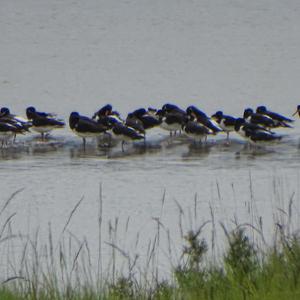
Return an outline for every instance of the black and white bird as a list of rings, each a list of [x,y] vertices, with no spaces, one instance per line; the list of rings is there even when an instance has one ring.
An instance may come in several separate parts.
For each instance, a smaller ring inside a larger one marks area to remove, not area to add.
[[[217,133],[222,131],[222,129],[213,122],[212,121],[207,115],[196,107],[194,106],[188,106],[186,110],[187,114],[193,119],[200,123],[211,130],[214,133],[212,134],[217,134]]]
[[[261,144],[269,144],[281,140],[282,136],[276,134],[256,124],[246,122],[244,118],[238,118],[236,121],[235,127],[235,131],[252,144],[258,145]]]
[[[2,120],[0,120],[0,138],[1,146],[2,148],[6,146],[7,146],[9,140],[14,137],[19,133],[22,133],[22,129],[19,128]]]
[[[271,134],[267,132],[261,131],[255,131],[253,132],[248,132],[248,138],[251,144],[256,145],[269,145],[275,142],[277,142],[281,140],[282,138],[282,136],[275,134]]]
[[[65,127],[65,123],[62,119],[58,119],[52,114],[43,112],[39,112],[33,107],[28,107],[26,110],[26,114],[27,118],[31,121],[33,130],[39,133],[41,133],[42,140],[44,140],[46,132],[47,133],[48,133],[54,129],[64,128]]]
[[[264,115],[260,113],[256,113],[250,108],[248,108],[244,110],[243,118],[247,121],[247,122],[255,124],[258,124],[265,127],[266,128],[274,128],[279,127],[281,126],[279,122],[274,120],[270,117],[266,115]]]
[[[3,123],[11,124],[12,125],[18,129],[19,131],[18,133],[23,133],[29,132],[29,128],[32,126],[31,122],[30,122],[24,118],[13,114],[11,114],[10,110],[6,107],[2,107],[0,110],[0,121]],[[16,133],[14,136],[14,142],[16,138]]]
[[[213,115],[210,117],[214,120],[215,120],[223,131],[226,132],[227,136],[227,143],[229,140],[229,136],[230,132],[234,131],[235,129],[236,118],[228,115],[224,115],[222,111],[218,111]]]
[[[169,131],[170,136],[175,135],[177,131],[181,131],[182,127],[188,120],[188,118],[186,114],[179,113],[175,112],[167,113],[168,112],[161,110],[157,110],[157,115],[159,116],[160,128],[165,129],[163,130]]]
[[[156,127],[160,125],[160,121],[158,117],[150,114],[143,108],[139,108],[141,109],[137,109],[131,113],[133,117],[134,117],[141,121],[145,130],[150,129]]]
[[[141,134],[131,127],[126,126],[125,124],[121,123],[116,120],[112,119],[111,122],[111,127],[109,132],[115,140],[121,141],[122,152],[124,152],[124,146],[126,143],[141,140],[145,140],[145,136]]]
[[[9,119],[14,121],[15,122],[21,124],[19,125],[24,125],[24,129],[29,129],[31,125],[31,123],[26,119],[22,117],[11,113],[9,108],[5,107],[2,107],[0,110],[0,118],[3,119]]]
[[[292,123],[295,121],[282,115],[268,110],[267,109],[265,106],[260,106],[256,108],[256,113],[264,115],[269,117],[278,123],[278,127],[286,127],[290,128],[293,127],[288,124],[288,123]]]
[[[142,121],[136,116],[132,113],[129,113],[127,116],[125,123],[126,126],[134,129],[141,134],[143,134],[145,137],[145,129]]]
[[[251,123],[247,121],[243,118],[237,118],[235,124],[235,131],[241,136],[245,138],[246,138],[246,132],[259,132],[257,131],[265,132],[271,134],[275,134],[272,131],[258,124]]]
[[[73,112],[70,114],[69,121],[69,126],[70,128],[75,134],[83,139],[83,146],[85,150],[86,142],[86,138],[89,138],[98,137],[105,133],[108,128],[89,118],[85,116],[81,116],[78,112]]]
[[[35,107],[31,106],[26,109],[26,115],[28,120],[33,119],[30,117],[35,116],[51,118],[56,118],[57,116],[56,114],[52,113],[43,112],[37,111]]]
[[[211,130],[206,127],[202,125],[197,122],[189,120],[183,125],[182,126],[183,131],[186,135],[194,140],[195,144],[199,143],[200,144],[201,144],[203,139],[206,140],[208,135],[213,133]]]

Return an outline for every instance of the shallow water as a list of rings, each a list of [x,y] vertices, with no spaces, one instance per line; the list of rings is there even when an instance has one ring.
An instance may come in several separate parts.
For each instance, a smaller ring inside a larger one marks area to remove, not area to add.
[[[300,4],[296,1],[253,1],[246,3],[235,1],[132,1],[54,1],[44,2],[29,0],[25,1],[4,1],[0,14],[0,31],[2,39],[0,53],[0,87],[1,105],[9,106],[13,112],[22,114],[28,105],[35,105],[38,109],[56,112],[66,119],[73,110],[89,115],[109,101],[123,115],[137,107],[148,106],[159,107],[166,102],[171,101],[183,107],[194,103],[210,115],[220,108],[227,114],[241,115],[244,108],[263,104],[290,117],[299,101],[298,75],[300,70],[298,29]],[[119,219],[118,242],[122,248],[136,251],[145,256],[148,241],[154,238],[157,224],[153,218],[161,217],[162,224],[171,231],[174,241],[174,251],[180,253],[182,245],[180,237],[180,212],[182,208],[184,229],[196,228],[205,221],[211,219],[211,210],[215,215],[215,222],[225,222],[230,227],[235,216],[241,224],[247,222],[256,224],[259,217],[263,218],[267,237],[271,237],[271,226],[280,209],[287,210],[289,201],[292,196],[296,228],[299,224],[299,155],[300,121],[296,120],[294,129],[279,131],[285,136],[280,144],[262,149],[248,149],[240,138],[234,134],[230,145],[225,145],[225,135],[210,138],[207,145],[196,147],[183,136],[170,141],[167,133],[156,128],[150,132],[146,148],[142,143],[127,146],[124,154],[118,144],[112,149],[98,148],[95,141],[89,141],[87,149],[83,151],[81,143],[68,129],[54,132],[47,143],[40,142],[33,134],[18,139],[16,144],[0,151],[1,204],[5,202],[14,191],[22,189],[9,203],[2,215],[3,220],[16,213],[11,221],[14,232],[33,234],[39,227],[42,242],[48,239],[48,222],[52,224],[54,240],[58,241],[70,214],[78,201],[83,198],[67,228],[80,239],[87,238],[94,258],[98,255],[98,230],[99,190],[102,186],[103,222],[103,241],[110,241],[109,222]],[[111,248],[103,243],[106,255],[111,256]],[[134,245],[139,233],[139,244]],[[221,241],[218,247],[225,246]]]
[[[225,135],[209,140],[207,145],[197,146],[182,136],[169,141],[168,135],[156,141],[157,135],[165,135],[159,129],[155,129],[147,147],[142,143],[127,145],[124,154],[119,144],[112,149],[99,149],[96,145],[96,141],[90,141],[86,150],[82,148],[81,141],[75,138],[63,136],[58,140],[53,139],[48,142],[40,142],[29,137],[24,141],[19,140],[13,149],[9,148],[1,151],[2,204],[18,189],[24,189],[12,199],[2,216],[3,220],[16,213],[11,222],[14,232],[28,233],[33,237],[38,227],[40,242],[48,242],[48,231],[50,222],[54,241],[58,243],[69,216],[78,201],[83,198],[66,229],[80,240],[87,239],[94,259],[97,260],[98,238],[98,216],[100,201],[100,185],[102,190],[101,195],[103,224],[102,233],[104,257],[111,257],[111,249],[106,243],[111,241],[110,227],[117,221],[118,225],[116,244],[132,254],[139,253],[142,266],[145,262],[142,257],[147,256],[147,244],[155,238],[157,227],[155,218],[159,218],[164,227],[170,231],[174,245],[173,251],[179,256],[183,243],[180,232],[181,225],[184,234],[191,229],[196,229],[204,222],[210,220],[213,211],[218,233],[221,238],[219,222],[225,223],[230,229],[234,227],[233,220],[239,223],[248,223],[257,226],[262,218],[267,241],[272,241],[273,224],[281,214],[279,208],[287,212],[290,198],[293,194],[293,215],[295,230],[299,223],[299,156],[298,139],[294,135],[288,136],[280,143],[269,148],[249,149],[244,142],[234,135],[229,146],[225,142]],[[221,252],[224,247],[223,238],[218,239],[216,248]],[[166,235],[161,240],[162,248],[168,249]],[[160,266],[165,266],[166,258],[164,254],[161,258]],[[209,230],[203,236],[210,240],[211,231]],[[138,248],[133,246],[138,239]],[[162,267],[164,273],[168,269]]]

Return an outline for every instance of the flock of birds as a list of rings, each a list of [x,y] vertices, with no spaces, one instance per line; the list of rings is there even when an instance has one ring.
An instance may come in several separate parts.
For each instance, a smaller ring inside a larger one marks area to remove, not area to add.
[[[125,119],[122,119],[119,113],[113,110],[112,105],[108,104],[96,111],[92,117],[85,116],[81,115],[77,112],[71,112],[69,119],[69,127],[75,134],[83,139],[83,146],[85,149],[86,143],[86,138],[95,137],[108,137],[109,141],[121,141],[122,151],[124,151],[124,144],[131,141],[143,140],[146,144],[146,135],[148,130],[155,127],[159,127],[168,131],[171,137],[178,134],[184,134],[193,139],[196,144],[201,144],[207,141],[208,136],[215,135],[224,131],[227,135],[226,139],[229,144],[229,133],[235,131],[250,143],[256,145],[264,143],[268,143],[281,140],[282,136],[274,132],[274,129],[281,127],[286,128],[292,128],[291,124],[295,121],[294,120],[269,110],[264,106],[257,107],[255,111],[249,108],[245,109],[242,119],[223,114],[223,111],[218,111],[210,117],[195,106],[189,106],[184,110],[173,104],[164,104],[161,109],[147,108],[149,109],[141,108],[129,113]],[[6,106],[0,109],[0,142],[2,147],[6,147],[10,142],[14,144],[17,134],[26,134],[32,130],[41,134],[41,139],[44,141],[52,129],[63,128],[66,126],[64,120],[58,118],[55,114],[37,111],[33,106],[26,108],[26,113],[27,119],[13,114],[10,111]],[[300,118],[300,104],[293,115],[298,114]]]

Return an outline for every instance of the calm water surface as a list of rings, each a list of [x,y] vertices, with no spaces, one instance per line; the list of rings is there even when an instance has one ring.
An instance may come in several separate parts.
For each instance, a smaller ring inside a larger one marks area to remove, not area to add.
[[[183,107],[194,103],[210,115],[220,108],[227,114],[241,115],[245,108],[263,104],[290,117],[299,101],[300,43],[298,37],[300,4],[296,1],[252,1],[248,3],[237,1],[121,1],[113,3],[109,1],[50,1],[46,3],[33,0],[22,1],[4,1],[0,13],[0,31],[2,39],[0,51],[0,90],[1,106],[9,106],[13,112],[22,114],[28,105],[33,105],[42,110],[55,111],[66,120],[73,109],[88,115],[109,101],[124,115],[137,107],[146,106],[158,107],[170,100]],[[0,151],[1,206],[17,189],[22,189],[9,203],[1,215],[2,222],[15,213],[11,221],[12,231],[33,235],[38,227],[41,244],[47,241],[50,222],[54,241],[58,241],[73,208],[82,199],[66,228],[80,240],[87,238],[94,259],[98,256],[98,218],[100,191],[102,186],[103,246],[105,257],[110,257],[111,253],[109,228],[118,220],[117,242],[123,249],[146,256],[148,243],[156,234],[156,217],[171,232],[175,251],[181,252],[180,217],[184,231],[198,227],[214,215],[216,224],[223,222],[231,226],[235,217],[241,223],[249,222],[256,225],[260,216],[263,220],[266,236],[271,237],[273,220],[279,215],[279,208],[286,211],[291,197],[296,229],[298,225],[299,203],[300,121],[296,120],[294,129],[279,132],[285,135],[281,144],[255,151],[246,148],[242,140],[235,134],[229,146],[224,143],[225,135],[210,139],[208,145],[198,148],[182,137],[169,142],[167,133],[157,129],[150,131],[147,148],[140,144],[128,145],[124,154],[118,146],[110,150],[97,148],[95,141],[90,141],[86,151],[82,151],[81,142],[67,129],[55,132],[47,143],[41,143],[32,135],[19,138],[15,146]],[[161,265],[167,259],[162,254]],[[2,254],[4,262],[8,256]]]

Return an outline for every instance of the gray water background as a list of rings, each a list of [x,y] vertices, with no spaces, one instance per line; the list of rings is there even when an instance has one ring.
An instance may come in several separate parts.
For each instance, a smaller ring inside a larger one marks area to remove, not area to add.
[[[300,3],[296,1],[203,1],[135,1],[131,0],[123,1],[52,1],[1,1],[0,16],[0,106],[9,106],[12,112],[24,115],[26,106],[33,105],[42,110],[55,112],[66,120],[72,110],[89,115],[106,103],[110,103],[124,116],[137,107],[159,107],[167,102],[172,102],[184,108],[192,103],[210,114],[220,109],[229,114],[240,116],[245,108],[264,104],[272,110],[291,116],[299,102],[300,44],[299,33],[300,17]],[[196,149],[187,141],[180,138],[170,143],[166,132],[156,129],[149,133],[150,146],[145,150],[141,145],[127,146],[124,155],[118,146],[109,152],[97,149],[94,141],[89,141],[87,151],[82,151],[81,142],[69,129],[53,132],[52,138],[47,144],[36,141],[34,134],[19,138],[15,146],[1,151],[0,156],[1,204],[5,202],[16,189],[24,188],[9,204],[2,215],[2,221],[16,212],[11,222],[13,231],[33,235],[38,227],[41,244],[48,239],[48,224],[51,223],[54,239],[57,243],[72,209],[84,197],[67,228],[80,239],[87,238],[94,257],[97,259],[99,190],[102,185],[104,258],[111,256],[111,248],[104,242],[109,240],[109,222],[119,219],[118,245],[129,252],[146,256],[148,242],[155,236],[157,223],[153,218],[161,217],[161,222],[171,231],[174,242],[174,251],[180,254],[182,247],[179,226],[180,208],[184,211],[183,230],[196,229],[205,221],[211,219],[211,210],[215,215],[215,223],[224,222],[230,227],[235,216],[240,223],[256,223],[262,217],[267,237],[272,237],[274,219],[280,214],[278,208],[287,211],[291,197],[296,230],[299,224],[299,148],[300,120],[296,120],[293,129],[279,131],[285,135],[281,144],[258,151],[246,149],[242,140],[234,134],[231,146],[224,145],[225,134],[209,140],[208,146]],[[162,256],[160,264],[164,267],[166,258]],[[222,240],[217,247],[223,250],[224,244]],[[136,248],[137,233],[140,240]],[[2,257],[6,262],[6,252]]]

